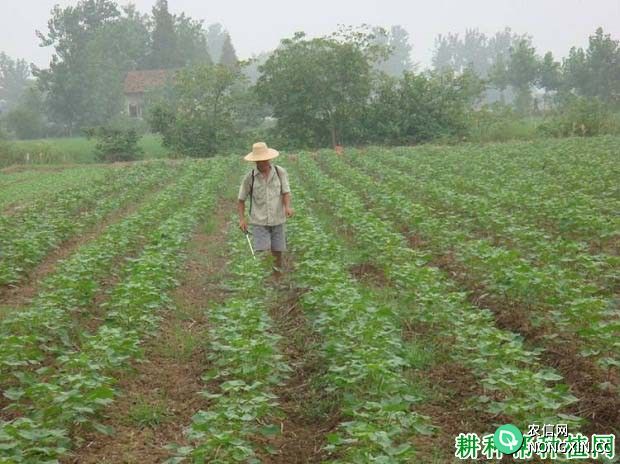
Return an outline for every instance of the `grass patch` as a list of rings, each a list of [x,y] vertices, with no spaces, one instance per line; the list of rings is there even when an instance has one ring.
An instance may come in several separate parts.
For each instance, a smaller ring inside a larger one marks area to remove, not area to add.
[[[157,401],[150,401],[143,397],[139,397],[135,403],[130,407],[127,413],[127,417],[130,422],[142,428],[152,428],[158,426],[167,420],[170,414],[164,404]]]
[[[0,165],[19,164],[27,163],[27,154],[29,154],[30,163],[37,164],[80,163],[95,163],[94,152],[95,140],[82,137],[72,137],[70,138],[52,138],[32,140],[21,140],[12,142],[13,152],[10,160],[0,160]],[[157,134],[146,134],[139,140],[138,144],[144,151],[143,159],[165,158],[168,156],[168,151],[162,144],[161,137]]]

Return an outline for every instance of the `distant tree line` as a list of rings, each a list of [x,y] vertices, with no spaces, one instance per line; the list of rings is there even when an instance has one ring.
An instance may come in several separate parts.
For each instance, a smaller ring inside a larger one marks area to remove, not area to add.
[[[520,112],[525,113],[533,109],[532,92],[536,89],[542,89],[548,95],[557,96],[556,103],[571,95],[599,99],[616,108],[620,105],[620,49],[619,42],[599,28],[589,38],[589,43],[587,49],[572,47],[568,56],[559,61],[556,60],[550,51],[541,56],[537,53],[530,36],[515,34],[508,28],[490,37],[476,30],[467,30],[462,38],[457,34],[440,35],[437,39],[433,60],[433,65],[436,70],[451,69],[459,73],[468,68],[486,82],[489,100],[497,99],[504,102],[508,92],[509,99]]]
[[[421,72],[412,60],[412,49],[407,31],[401,27],[343,27],[326,37],[310,38],[301,32],[282,40],[276,49],[240,62],[229,34],[220,24],[207,25],[184,14],[171,14],[166,0],[158,0],[149,14],[142,14],[132,6],[119,7],[115,0],[79,0],[75,6],[53,8],[46,32],[37,32],[41,45],[54,48],[49,66],[43,70],[0,53],[0,114],[4,127],[16,137],[29,138],[49,134],[79,134],[88,127],[92,136],[106,134],[105,146],[125,146],[135,138],[131,133],[121,140],[111,141],[128,122],[122,119],[124,77],[129,70],[154,69],[174,70],[174,78],[167,87],[148,92],[146,118],[150,130],[161,134],[165,145],[176,155],[206,156],[247,146],[255,138],[267,138],[282,147],[313,147],[359,144],[409,144],[437,140],[463,140],[492,127],[501,127],[507,119],[546,112],[554,117],[539,127],[547,135],[589,135],[602,132],[611,111],[620,109],[620,43],[600,28],[590,37],[587,49],[573,47],[567,57],[559,61],[549,52],[538,55],[530,36],[517,34],[507,29],[488,36],[474,29],[458,34],[437,36],[432,69]]]
[[[53,134],[77,134],[84,128],[107,124],[123,110],[123,81],[127,71],[146,69],[174,69],[212,63],[211,54],[217,51],[218,58],[230,63],[237,60],[229,35],[220,25],[211,25],[207,31],[202,23],[183,14],[177,15],[170,13],[167,0],[158,0],[149,15],[140,13],[133,5],[119,7],[115,0],[80,0],[74,6],[62,7],[57,5],[53,8],[46,32],[37,31],[41,46],[54,48],[52,58],[47,68],[30,67],[22,60],[13,60],[4,54],[0,54],[0,111],[7,119],[6,124],[21,137],[33,137],[45,135],[44,126]],[[28,127],[18,122],[37,113],[39,118]],[[212,49],[219,44],[220,50]],[[213,46],[207,45],[210,38]]]

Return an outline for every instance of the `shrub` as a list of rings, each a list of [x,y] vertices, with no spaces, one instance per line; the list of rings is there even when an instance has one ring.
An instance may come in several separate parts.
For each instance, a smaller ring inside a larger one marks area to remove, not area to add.
[[[571,95],[561,104],[557,111],[552,114],[552,116],[539,125],[538,131],[547,136],[563,137],[564,136],[592,136],[617,132],[617,128],[612,114],[608,107],[598,98],[591,98],[579,97]]]
[[[85,131],[88,138],[95,138],[97,141],[95,147],[95,157],[97,161],[103,162],[132,161],[141,158],[143,151],[138,142],[141,137],[135,129],[123,129],[103,126],[97,128],[89,129]]]
[[[523,117],[509,106],[499,103],[494,104],[485,106],[478,110],[473,110],[469,112],[467,120],[468,127],[466,139],[475,142],[501,142],[513,140],[525,140],[537,137],[536,126],[531,119]]]

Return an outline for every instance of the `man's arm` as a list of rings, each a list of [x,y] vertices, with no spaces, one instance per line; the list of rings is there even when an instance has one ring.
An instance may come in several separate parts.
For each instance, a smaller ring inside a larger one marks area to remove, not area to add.
[[[247,222],[245,218],[245,201],[243,200],[238,200],[238,204],[237,206],[239,217],[239,227],[240,227],[242,231],[247,232],[248,227]]]
[[[238,202],[237,206],[239,218],[239,226],[243,232],[247,232],[248,228],[247,222],[245,219],[245,201],[249,193],[250,187],[248,181],[248,175],[246,175],[242,181],[240,187],[238,195]]]
[[[282,191],[282,198],[285,214],[287,218],[293,216],[294,212],[291,206],[291,198],[290,187],[288,179],[288,174],[286,170],[282,169],[281,175]]]
[[[294,215],[294,211],[291,206],[291,194],[292,193],[288,192],[282,195],[283,203],[286,216],[286,217],[290,217]]]

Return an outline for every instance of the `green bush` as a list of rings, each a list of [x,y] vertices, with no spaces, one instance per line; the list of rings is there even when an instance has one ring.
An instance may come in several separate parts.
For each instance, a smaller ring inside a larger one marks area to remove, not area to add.
[[[123,129],[103,126],[97,128],[89,129],[85,131],[88,138],[92,138],[96,139],[95,152],[95,157],[97,161],[104,162],[131,161],[141,158],[143,151],[138,144],[141,137],[135,129]]]
[[[467,117],[467,133],[466,140],[474,142],[501,142],[515,140],[527,140],[538,137],[535,120],[521,116],[513,109],[509,106],[498,103],[486,106],[478,110],[470,111]]]
[[[23,106],[19,106],[12,109],[6,114],[5,119],[7,128],[19,139],[29,139],[41,137],[45,131],[45,125],[43,117],[40,113]]]
[[[557,110],[538,127],[538,131],[545,136],[563,137],[570,136],[593,136],[597,135],[618,133],[618,126],[617,119],[603,102],[597,98],[589,98],[574,96],[572,95],[563,101]]]

